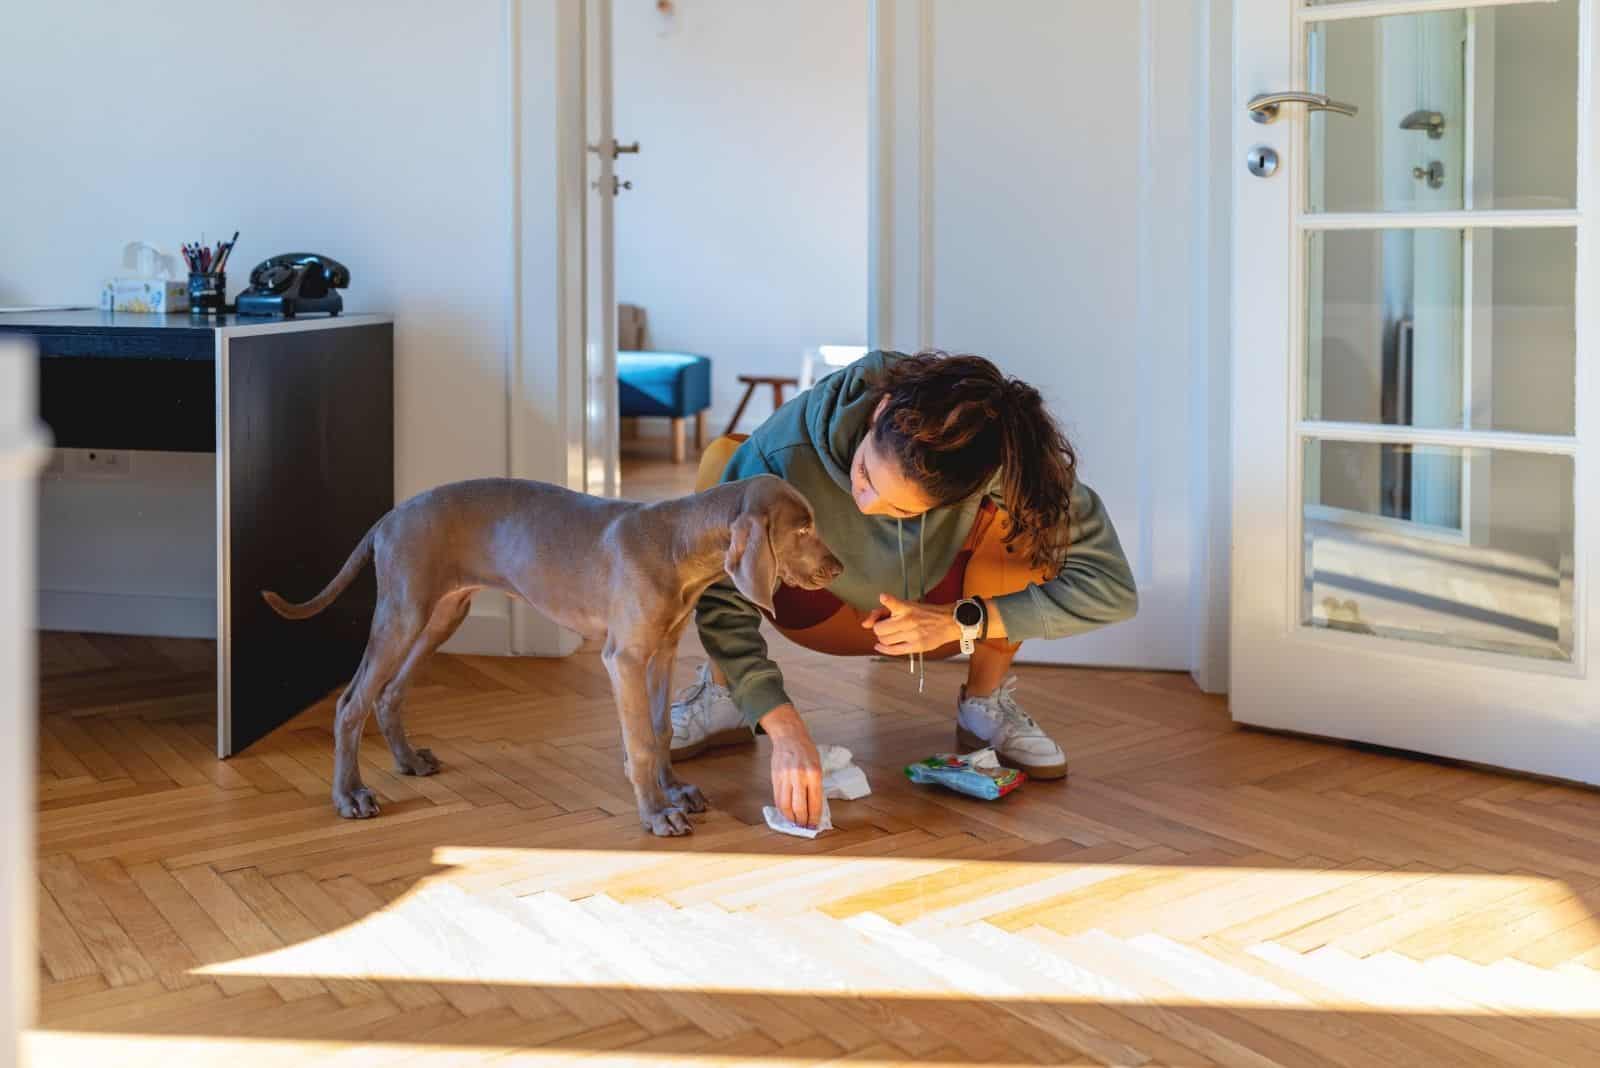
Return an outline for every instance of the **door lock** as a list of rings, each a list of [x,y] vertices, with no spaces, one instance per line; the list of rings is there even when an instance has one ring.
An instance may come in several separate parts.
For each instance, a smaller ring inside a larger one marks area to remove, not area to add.
[[[1272,147],[1259,145],[1250,149],[1247,155],[1247,169],[1254,175],[1261,178],[1271,177],[1278,169],[1279,159],[1277,152]]]
[[[1425,180],[1430,188],[1436,190],[1442,188],[1444,184],[1445,168],[1442,161],[1434,160],[1425,168],[1421,166],[1414,167],[1412,171],[1413,178],[1419,180]]]

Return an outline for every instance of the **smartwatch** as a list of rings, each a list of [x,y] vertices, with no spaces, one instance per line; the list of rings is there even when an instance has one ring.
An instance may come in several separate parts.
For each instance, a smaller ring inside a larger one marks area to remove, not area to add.
[[[953,612],[954,618],[960,629],[960,651],[965,654],[971,654],[974,650],[974,644],[985,620],[985,613],[980,601],[970,598],[963,598],[955,604]]]

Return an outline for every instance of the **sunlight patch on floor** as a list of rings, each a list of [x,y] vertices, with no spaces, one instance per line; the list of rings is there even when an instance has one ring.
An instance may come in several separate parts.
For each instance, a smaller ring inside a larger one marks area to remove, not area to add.
[[[388,906],[340,930],[283,949],[197,969],[200,974],[535,985],[556,988],[1037,1002],[1459,1013],[1510,1011],[1524,1014],[1600,1017],[1600,974],[1586,968],[1540,969],[1509,959],[1486,966],[1443,955],[1420,961],[1390,952],[1361,956],[1330,945],[1292,950],[1267,938],[1178,938],[1190,904],[1215,916],[1232,901],[1304,901],[1360,880],[1373,898],[1393,896],[1400,914],[1475,892],[1491,897],[1548,887],[1554,880],[1528,876],[1437,874],[1419,891],[1419,873],[1194,866],[1041,864],[738,854],[441,848],[434,859],[449,866]],[[1108,934],[1092,916],[1116,905],[1115,881],[1131,876],[1188,890],[1139,919],[1139,930]]]
[[[176,1068],[180,1066],[224,1066],[232,1068],[375,1068],[393,1065],[408,1068],[462,1068],[491,1064],[499,1068],[581,1063],[587,1068],[633,1068],[646,1063],[664,1068],[728,1068],[758,1063],[765,1068],[797,1068],[820,1063],[815,1057],[787,1057],[776,1054],[718,1056],[632,1050],[615,1052],[561,1050],[539,1051],[511,1046],[331,1041],[288,1041],[134,1034],[88,1034],[43,1030],[29,1033],[25,1046],[31,1068]],[[915,1061],[909,1057],[878,1058],[850,1056],[849,1068],[904,1068]],[[1072,1059],[1056,1062],[1063,1068],[1103,1068],[1102,1061]],[[1009,1062],[984,1060],[984,1068],[1009,1068]]]

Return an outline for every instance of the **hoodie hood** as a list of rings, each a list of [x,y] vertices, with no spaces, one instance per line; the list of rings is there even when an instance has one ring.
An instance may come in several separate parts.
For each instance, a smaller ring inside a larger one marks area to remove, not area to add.
[[[865,357],[817,382],[805,395],[805,431],[818,461],[831,480],[848,495],[851,491],[851,467],[856,449],[864,438],[870,425],[874,406],[870,385],[872,378],[886,366],[886,353],[873,351]]]
[[[868,432],[876,404],[871,387],[873,379],[893,355],[877,351],[818,382],[808,393],[804,425],[809,442],[827,476],[852,500],[852,464],[856,451]],[[899,565],[900,595],[907,600],[918,600],[927,588],[925,516],[915,519],[918,554],[914,586],[905,554],[905,520],[893,520],[894,546]],[[923,656],[909,657],[921,691],[924,683]],[[888,521],[881,519],[877,521],[887,528]]]

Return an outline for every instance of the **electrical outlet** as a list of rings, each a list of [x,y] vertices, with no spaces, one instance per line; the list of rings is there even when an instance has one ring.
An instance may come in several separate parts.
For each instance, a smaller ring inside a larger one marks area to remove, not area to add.
[[[131,454],[125,451],[98,449],[76,449],[68,451],[66,470],[71,475],[107,478],[124,478],[131,475]]]

